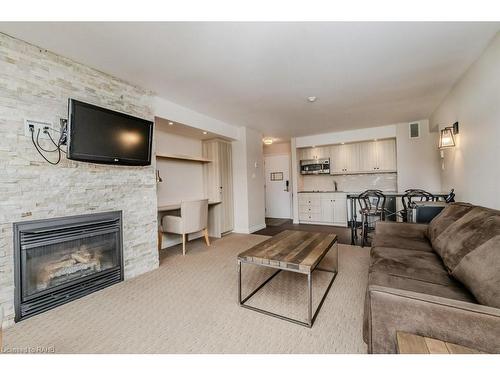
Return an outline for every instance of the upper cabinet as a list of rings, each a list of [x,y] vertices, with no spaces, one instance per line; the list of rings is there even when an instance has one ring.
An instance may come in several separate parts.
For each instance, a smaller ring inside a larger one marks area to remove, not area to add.
[[[298,160],[305,160],[326,158],[330,158],[330,174],[349,174],[368,173],[391,172],[396,172],[397,168],[396,155],[396,143],[395,139],[385,139],[383,140],[359,142],[344,144],[337,144],[337,145],[298,149]]]
[[[397,168],[396,157],[396,146],[394,138],[376,141],[364,142],[360,144],[360,163],[361,171],[366,172],[395,172]]]
[[[331,158],[330,153],[329,146],[321,146],[319,147],[314,147],[298,149],[298,160],[310,160],[314,159]]]
[[[386,139],[388,140],[383,140],[375,142],[377,145],[376,150],[377,148],[378,171],[387,171],[389,172],[396,171],[397,167],[396,154],[396,144],[394,139]]]
[[[340,174],[355,173],[359,172],[360,168],[360,153],[359,143],[353,143],[351,144],[347,144],[330,146],[331,162],[331,174]]]

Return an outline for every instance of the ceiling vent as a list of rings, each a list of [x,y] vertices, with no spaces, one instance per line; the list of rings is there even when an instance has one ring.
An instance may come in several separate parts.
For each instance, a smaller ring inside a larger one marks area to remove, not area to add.
[[[409,138],[412,139],[419,138],[420,136],[420,123],[418,122],[411,122],[413,123],[409,123]]]

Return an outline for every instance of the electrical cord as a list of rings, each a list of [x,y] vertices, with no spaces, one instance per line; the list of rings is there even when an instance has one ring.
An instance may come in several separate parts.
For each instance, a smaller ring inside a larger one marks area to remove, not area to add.
[[[50,134],[50,132],[46,131],[46,133],[51,141],[57,148],[57,149],[53,151],[60,150],[58,151],[65,153],[66,155],[66,151],[62,149],[61,148],[61,140],[63,136],[63,133],[61,133],[59,140],[57,144],[55,142]]]
[[[40,150],[35,141],[34,134],[34,129],[30,127],[31,136],[32,142],[34,146],[37,151],[43,158],[46,161],[50,164],[53,165],[58,165],[61,160],[61,151],[59,147],[58,148],[59,152],[58,153],[58,158],[56,162],[51,161],[45,157],[41,151]],[[38,139],[38,136],[39,132],[38,132],[37,137]]]
[[[54,152],[58,151],[57,145],[53,142],[56,147],[56,149],[52,150],[47,150],[42,147],[39,142],[40,129],[38,129],[36,139],[36,143],[39,148],[43,151],[46,152]],[[50,138],[50,134],[47,132],[45,133],[49,135]]]

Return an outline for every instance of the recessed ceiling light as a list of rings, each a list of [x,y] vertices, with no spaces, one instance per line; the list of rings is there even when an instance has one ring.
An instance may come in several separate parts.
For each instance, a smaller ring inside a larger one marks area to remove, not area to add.
[[[313,101],[314,103],[317,99],[317,97],[315,96],[310,96],[306,98],[308,99],[307,100],[312,103]]]
[[[344,143],[346,142],[341,142],[342,145],[346,144]]]
[[[174,123],[170,121],[169,120],[168,125],[174,125]]]
[[[263,143],[266,145],[271,145],[273,143],[273,139],[269,137],[263,139]]]
[[[374,141],[377,141],[379,139],[375,138]]]
[[[203,133],[204,135],[209,134],[205,131],[203,131]]]

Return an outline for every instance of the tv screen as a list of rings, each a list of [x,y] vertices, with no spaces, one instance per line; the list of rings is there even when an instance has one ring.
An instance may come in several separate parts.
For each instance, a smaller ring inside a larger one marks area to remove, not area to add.
[[[151,154],[153,123],[149,121],[75,100],[70,98],[69,102],[68,127],[68,149],[67,154],[69,159],[99,163],[129,165],[151,165]]]

